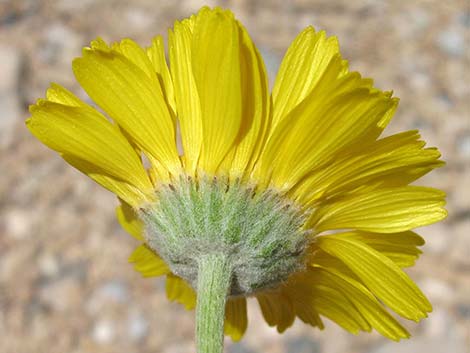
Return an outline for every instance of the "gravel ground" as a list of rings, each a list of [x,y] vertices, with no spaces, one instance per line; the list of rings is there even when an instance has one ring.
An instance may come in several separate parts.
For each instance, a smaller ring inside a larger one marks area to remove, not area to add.
[[[79,1],[71,0],[0,0],[0,338],[0,353],[79,353],[83,352],[106,353],[185,353],[193,351],[193,314],[165,299],[164,281],[160,279],[142,279],[125,260],[135,244],[120,228],[114,218],[115,198],[66,164],[32,137],[22,123],[28,115],[27,106],[43,95],[50,81],[56,81],[79,93],[71,71],[71,61],[90,40],[99,35],[110,41],[129,36],[146,45],[155,34],[164,34],[173,21],[196,11],[204,3],[196,0]],[[399,344],[387,341],[376,334],[350,335],[328,321],[324,332],[297,323],[282,336],[265,324],[254,302],[250,302],[248,333],[241,343],[233,344],[228,340],[226,351],[232,353],[360,353],[470,352],[470,80],[470,3],[466,1],[424,1],[271,0],[267,1],[227,0],[205,2],[231,8],[244,23],[260,48],[273,78],[284,52],[296,33],[309,24],[339,37],[343,53],[353,68],[374,79],[378,88],[394,90],[402,102],[388,133],[419,127],[425,140],[441,149],[448,166],[425,177],[425,184],[444,189],[448,194],[449,217],[445,222],[425,228],[420,232],[427,241],[422,258],[410,272],[434,304],[434,313],[419,325],[405,323],[415,337]]]

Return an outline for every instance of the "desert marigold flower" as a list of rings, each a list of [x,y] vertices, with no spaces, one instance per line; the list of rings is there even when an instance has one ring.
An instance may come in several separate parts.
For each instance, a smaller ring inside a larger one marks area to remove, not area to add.
[[[176,23],[169,33],[169,62],[167,66],[162,36],[156,37],[147,49],[128,39],[109,45],[97,38],[72,64],[77,81],[108,117],[54,83],[31,110],[32,117],[26,123],[33,134],[72,165],[120,197],[117,217],[123,227],[141,243],[129,259],[144,277],[167,276],[167,298],[184,304],[187,309],[225,310],[225,333],[238,341],[247,329],[246,297],[255,297],[268,324],[283,332],[298,318],[313,326],[323,328],[322,317],[327,317],[352,333],[375,330],[394,341],[410,335],[387,310],[386,306],[404,318],[419,321],[431,311],[431,304],[402,269],[413,265],[424,242],[412,229],[445,219],[443,191],[409,184],[442,164],[437,148],[426,148],[415,130],[380,138],[382,132],[391,119],[399,100],[373,87],[372,81],[348,70],[347,62],[340,55],[337,40],[309,27],[299,34],[287,51],[270,95],[262,58],[244,28],[228,10],[202,8],[198,14]],[[206,316],[197,321],[199,331],[214,330]],[[180,138],[183,152],[178,152],[176,139]]]

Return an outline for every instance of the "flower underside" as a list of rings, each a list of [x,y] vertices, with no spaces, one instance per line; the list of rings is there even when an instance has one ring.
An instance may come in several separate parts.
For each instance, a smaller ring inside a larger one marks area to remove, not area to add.
[[[122,226],[140,243],[129,259],[144,277],[166,276],[167,297],[191,309],[203,299],[193,289],[203,282],[216,291],[210,269],[223,281],[228,297],[218,302],[218,307],[225,305],[225,325],[216,324],[235,340],[240,340],[248,326],[246,296],[255,297],[268,324],[283,333],[297,319],[322,329],[325,316],[352,333],[375,330],[395,341],[410,335],[386,308],[409,320],[419,321],[431,311],[431,305],[403,269],[414,264],[425,241],[411,230],[446,218],[444,192],[410,184],[442,164],[438,149],[426,147],[416,130],[380,137],[398,107],[398,99],[374,87],[373,82],[350,70],[341,55],[337,39],[309,26],[295,38],[283,59],[271,93],[263,60],[246,30],[229,10],[203,8],[195,15],[175,23],[168,36],[168,61],[162,36],[157,36],[146,49],[129,39],[109,45],[98,37],[73,62],[73,71],[81,86],[100,109],[96,109],[62,87],[53,83],[44,97],[30,107],[29,131],[75,167],[120,198],[117,217]],[[181,139],[182,152],[177,149],[176,135]],[[207,270],[206,276],[197,277],[201,268]],[[224,276],[224,269],[230,269],[230,276]]]

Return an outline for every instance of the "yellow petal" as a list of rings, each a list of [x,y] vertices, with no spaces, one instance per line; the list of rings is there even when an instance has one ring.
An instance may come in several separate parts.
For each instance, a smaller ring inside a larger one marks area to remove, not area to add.
[[[191,45],[192,37],[192,21],[187,20],[180,22],[175,22],[173,31],[169,30],[169,51],[171,75],[174,86],[174,92],[176,104],[176,110],[181,132],[181,136],[184,153],[184,159],[186,171],[192,176],[195,176],[196,171],[202,144],[202,125],[201,110],[199,96],[194,78],[191,59],[192,57]]]
[[[109,52],[111,49],[111,48],[101,37],[97,37],[97,38],[91,41],[90,46],[93,49],[97,49]]]
[[[148,76],[148,74],[126,57],[115,50],[107,51],[96,49],[85,49],[82,57],[74,60],[73,67],[76,78],[91,98],[117,123],[122,127],[140,149],[161,163],[173,174],[178,175],[180,171],[180,163],[176,147],[175,136],[175,130],[172,118],[165,101],[156,75]],[[148,60],[145,53],[141,53]]]
[[[353,305],[354,309],[367,321],[364,331],[370,331],[371,326],[384,336],[394,340],[398,340],[402,338],[408,338],[409,334],[386,310],[370,292],[359,282],[340,272],[326,268],[324,269],[318,268],[308,272],[312,280],[316,283],[321,283],[329,287],[338,290],[350,301],[350,305]]]
[[[171,273],[166,263],[152,250],[146,245],[142,244],[135,249],[129,258],[129,262],[134,264],[134,269],[139,272],[140,272],[143,277],[156,277]]]
[[[114,43],[112,47],[113,50],[121,54],[125,57],[144,72],[153,83],[155,74],[154,68],[149,58],[144,50],[135,42],[129,38],[125,38],[118,43]]]
[[[46,101],[30,107],[32,116],[27,122],[27,126],[36,137],[49,147],[58,152],[70,155],[74,155],[97,166],[113,176],[122,178],[124,180],[129,179],[137,184],[144,179],[144,170],[137,156],[125,139],[108,121],[97,112],[79,107],[68,106]]]
[[[314,168],[331,161],[333,156],[337,151],[350,146],[377,138],[392,116],[398,102],[389,92],[382,92],[372,87],[372,80],[363,78],[356,72],[349,72],[347,62],[341,58],[336,38],[326,38],[324,31],[316,33],[313,28],[306,28],[295,40],[284,59],[273,90],[274,109],[273,126],[260,161],[257,165],[255,173],[256,179],[264,185],[270,182],[271,177],[275,187],[287,190],[294,186],[303,176]]]
[[[356,143],[368,141],[364,138],[372,131],[376,129],[378,123],[386,113],[394,104],[393,100],[386,97],[381,93],[373,93],[369,88],[356,87],[352,84],[353,88],[342,93],[332,92],[330,97],[322,97],[307,99],[292,111],[291,115],[278,124],[266,147],[267,159],[265,163],[272,164],[274,185],[282,189],[291,188],[314,168],[331,160],[335,153]],[[344,89],[341,84],[337,84],[339,88]],[[357,80],[357,86],[361,81]]]
[[[321,80],[323,75],[334,56],[339,54],[339,47],[336,37],[327,38],[324,31],[317,32],[311,27],[306,27],[297,37],[290,46],[280,66],[273,89],[273,101],[274,105],[273,122],[273,126],[275,126],[302,101],[311,93],[317,83]]]
[[[346,275],[359,281],[361,280],[340,260],[336,257],[332,256],[321,249],[313,242],[314,254],[307,261],[310,266],[321,267],[334,270],[338,272]]]
[[[406,318],[417,321],[427,316],[427,312],[432,310],[431,304],[412,281],[400,268],[384,255],[373,249],[360,241],[338,235],[329,235],[317,237],[317,244],[321,249],[344,262],[361,280],[373,294],[398,314]]]
[[[248,321],[247,318],[247,306],[245,297],[238,297],[234,298],[228,298],[226,305],[225,314],[225,321],[224,330],[225,334],[231,337],[235,341],[239,341],[243,336],[247,328]]]
[[[375,250],[386,256],[400,267],[406,267],[413,266],[416,260],[422,252],[422,251],[416,247],[424,245],[424,239],[417,234],[411,231],[397,233],[385,234],[355,231],[355,232],[341,233],[341,236],[358,240],[363,242]]]
[[[270,119],[269,113],[270,103],[267,76],[263,61],[258,51],[251,40],[246,30],[241,24],[237,22],[240,33],[240,59],[242,102],[242,119],[239,134],[232,152],[224,162],[227,166],[220,167],[225,170],[229,170],[230,177],[234,179],[246,177],[250,176],[254,164],[258,158],[261,148],[267,136]]]
[[[279,333],[283,332],[292,325],[295,319],[295,314],[292,301],[283,293],[272,291],[267,292],[257,293],[256,297],[260,306],[263,316],[269,326],[276,326]]]
[[[431,148],[424,148],[424,142],[419,140],[419,135],[415,130],[390,136],[380,140],[338,153],[332,162],[324,166],[315,168],[299,187],[294,190],[294,197],[304,204],[308,202],[316,201],[320,198],[325,199],[360,188],[371,189],[373,185],[388,186],[401,186],[406,185],[420,176],[421,172],[415,173],[413,171],[429,171],[443,163],[437,160],[441,156],[438,150]]]
[[[406,231],[418,227],[431,224],[444,219],[447,213],[443,207],[445,203],[445,195],[442,191],[430,188],[413,186],[402,187],[374,190],[366,193],[354,194],[335,200],[323,203],[313,215],[309,223],[318,233],[326,230],[355,228],[361,230],[382,233],[392,233]]]
[[[283,287],[285,292],[291,300],[294,306],[294,310],[297,317],[298,317],[304,322],[320,329],[324,329],[324,325],[318,311],[314,307],[311,302],[312,297],[311,288],[308,281],[305,281],[304,275],[292,275],[287,281]],[[307,288],[307,291],[302,289]]]
[[[176,107],[174,91],[172,79],[168,67],[165,56],[165,52],[163,39],[161,36],[157,36],[152,39],[152,44],[147,50],[147,54],[153,66],[153,69],[157,76],[159,80],[165,97],[167,102],[173,113],[176,113]]]
[[[404,170],[400,172],[400,171],[393,172],[383,176],[383,178],[376,178],[376,180],[372,180],[370,184],[365,184],[355,189],[361,192],[365,192],[367,190],[371,190],[379,188],[383,188],[396,187],[408,185],[412,183],[433,170],[441,167],[445,165],[445,162],[440,160],[435,160],[434,162],[430,162],[422,166],[416,166],[408,167]],[[434,148],[428,148],[429,152],[436,154],[439,154],[438,150]]]
[[[121,205],[116,208],[116,216],[120,224],[124,230],[136,239],[140,241],[144,241],[143,230],[144,227],[142,221],[138,217],[136,213],[132,207],[127,203],[121,200]]]
[[[202,170],[209,174],[214,174],[225,156],[229,151],[239,133],[241,123],[242,105],[240,71],[239,32],[238,27],[231,13],[217,8],[213,10],[204,7],[197,15],[194,25],[191,50],[192,64],[194,79],[199,94],[203,131],[203,146],[199,164]]]
[[[171,301],[175,301],[179,303],[184,305],[186,310],[191,310],[195,308],[196,302],[196,294],[194,290],[181,278],[170,273],[167,276],[166,286],[166,290],[167,298]]]
[[[63,87],[55,83],[51,83],[50,87],[46,90],[46,99],[51,102],[62,104],[68,106],[79,107],[83,107],[88,106],[72,93]]]
[[[102,169],[95,165],[73,156],[65,154],[61,154],[62,158],[68,163],[86,175],[105,188],[113,193],[133,207],[139,207],[142,203],[151,202],[154,200],[153,191],[148,189],[140,189],[126,181],[124,181],[104,172]]]
[[[314,288],[311,300],[313,306],[317,312],[335,322],[348,331],[356,335],[360,330],[369,332],[370,330],[363,318],[354,306],[349,302],[348,298],[338,291],[338,290],[317,284]]]
[[[355,334],[362,330],[365,331],[370,331],[371,327],[345,295],[336,287],[330,286],[324,281],[316,281],[312,271],[298,274],[289,291],[295,300],[301,301],[304,305],[306,310],[310,308],[324,316],[332,320],[350,332]]]
[[[139,158],[129,143],[121,133],[117,127],[113,125],[97,111],[83,103],[69,92],[55,85],[48,92],[48,96],[52,101],[39,100],[38,104],[30,107],[32,116],[26,122],[29,129],[39,140],[52,149],[62,154],[64,158],[84,173],[93,175],[101,180],[115,179],[118,184],[126,184],[137,189],[135,193],[142,195],[142,199],[151,198],[152,186]],[[67,106],[58,102],[73,104]],[[127,195],[119,195],[125,199]],[[135,204],[138,199],[130,202]]]

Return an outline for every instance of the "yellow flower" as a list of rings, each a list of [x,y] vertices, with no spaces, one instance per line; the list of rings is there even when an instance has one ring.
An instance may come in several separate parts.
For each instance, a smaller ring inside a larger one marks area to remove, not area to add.
[[[88,105],[59,85],[52,84],[45,97],[30,108],[32,116],[27,122],[28,128],[42,142],[59,153],[69,163],[118,196],[122,203],[117,209],[117,217],[122,226],[141,243],[129,257],[135,269],[146,277],[167,275],[167,297],[192,309],[196,304],[195,282],[187,244],[179,244],[180,236],[198,251],[218,251],[225,246],[247,263],[236,263],[226,305],[225,332],[238,341],[247,329],[246,296],[255,297],[268,324],[282,332],[292,325],[296,317],[313,326],[323,328],[322,316],[331,319],[352,333],[375,330],[393,340],[408,337],[408,333],[384,307],[389,308],[404,318],[419,321],[431,311],[431,304],[402,269],[413,265],[424,242],[412,229],[445,219],[444,193],[437,189],[408,185],[442,163],[438,149],[426,148],[415,130],[380,138],[395,111],[399,100],[373,87],[372,81],[348,70],[347,62],[340,55],[337,40],[309,27],[300,33],[287,51],[270,95],[263,61],[245,29],[228,10],[202,8],[197,15],[176,23],[169,33],[169,66],[166,62],[162,36],[155,37],[150,47],[142,48],[130,39],[109,45],[97,38],[73,63],[73,70],[79,83],[106,115]],[[212,232],[215,226],[224,240],[222,246],[216,234],[202,247],[199,242],[200,228]],[[182,153],[177,150],[177,138],[182,142]]]

